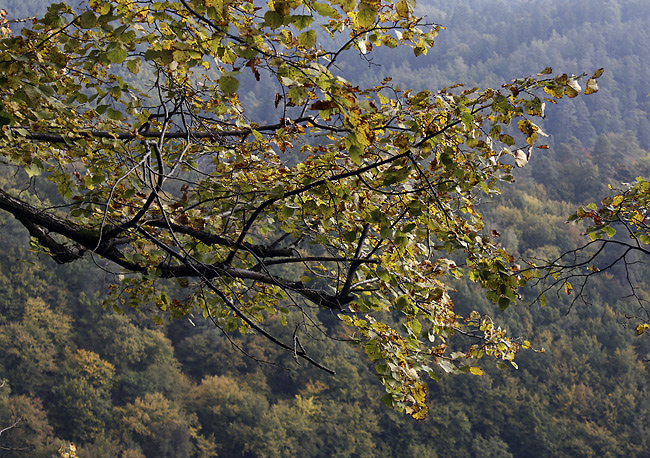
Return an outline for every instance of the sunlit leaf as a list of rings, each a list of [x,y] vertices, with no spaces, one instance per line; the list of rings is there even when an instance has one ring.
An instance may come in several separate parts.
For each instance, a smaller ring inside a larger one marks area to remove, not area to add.
[[[596,80],[592,78],[587,81],[585,92],[586,95],[592,94],[598,91],[598,85]]]
[[[515,160],[515,164],[519,167],[524,167],[528,162],[528,156],[523,150],[519,149],[517,149],[514,154]]]
[[[315,30],[310,30],[303,32],[299,35],[298,40],[301,46],[305,48],[310,48],[314,46],[316,42],[317,35]]]
[[[484,373],[482,369],[478,367],[470,367],[468,371],[474,375],[482,376]]]

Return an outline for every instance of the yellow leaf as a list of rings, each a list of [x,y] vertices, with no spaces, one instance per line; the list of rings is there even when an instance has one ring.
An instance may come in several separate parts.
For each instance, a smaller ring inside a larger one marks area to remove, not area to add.
[[[634,215],[632,216],[631,221],[632,223],[638,226],[642,225],[644,223],[645,219],[638,211],[635,211]]]
[[[423,420],[424,420],[428,411],[428,408],[422,408],[418,410],[411,414],[411,417],[418,421]]]
[[[367,28],[371,27],[374,23],[377,16],[377,11],[370,8],[359,9],[358,13],[354,14],[353,18],[356,24],[357,25],[362,28]]]
[[[173,31],[172,30],[167,23],[161,21],[158,25],[160,32],[164,35],[168,35],[166,36],[173,35]]]
[[[396,10],[399,16],[407,18],[413,13],[415,6],[415,0],[400,0],[396,5]]]
[[[587,86],[585,92],[583,92],[587,95],[594,93],[598,91],[598,87],[597,82],[595,79],[589,79],[587,82]]]
[[[622,195],[616,195],[612,200],[612,206],[618,206],[623,202],[624,198]]]
[[[469,371],[474,375],[482,376],[484,373],[481,368],[477,367],[470,367]]]
[[[428,386],[424,383],[420,382],[415,382],[413,387],[411,393],[418,404],[422,405],[426,403],[426,398]]]
[[[645,323],[644,323],[636,326],[635,329],[637,333],[637,335],[642,335],[646,330],[650,328],[650,325]]]

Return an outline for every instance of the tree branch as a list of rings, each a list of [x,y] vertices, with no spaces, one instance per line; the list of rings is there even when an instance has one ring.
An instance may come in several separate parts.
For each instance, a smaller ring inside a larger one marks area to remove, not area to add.
[[[282,122],[273,124],[241,129],[227,130],[186,131],[166,132],[164,135],[166,139],[185,139],[189,137],[195,139],[203,139],[214,140],[227,137],[245,137],[252,134],[253,130],[260,132],[274,131],[292,124],[303,124],[310,123],[317,125],[313,116],[305,116],[294,119],[286,119]],[[88,138],[103,138],[127,141],[141,139],[159,139],[162,133],[159,131],[149,130],[142,132],[114,132],[95,130],[90,130],[86,132],[78,132],[76,136],[68,136],[50,133],[30,132],[26,138],[31,140],[48,142],[53,143],[67,143],[81,139]],[[349,129],[338,128],[323,126],[317,126],[320,128],[334,129],[347,132]],[[12,127],[13,130],[20,129],[26,129],[25,126]]]

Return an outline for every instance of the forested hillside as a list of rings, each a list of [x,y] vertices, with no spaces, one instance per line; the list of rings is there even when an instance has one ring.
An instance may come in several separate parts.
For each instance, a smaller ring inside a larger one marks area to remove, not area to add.
[[[325,338],[312,344],[311,355],[338,372],[334,376],[307,364],[298,365],[291,354],[269,345],[262,336],[227,336],[199,315],[159,323],[156,305],[115,310],[105,302],[110,292],[106,261],[98,257],[63,266],[30,248],[29,233],[4,211],[0,222],[0,431],[1,457],[56,457],[60,448],[74,442],[78,457],[365,457],[644,457],[650,447],[650,336],[637,336],[628,317],[640,312],[631,298],[625,275],[634,275],[640,297],[650,298],[650,273],[643,263],[631,274],[620,268],[592,278],[582,297],[549,290],[545,306],[537,301],[541,286],[521,290],[523,298],[517,305],[500,312],[477,285],[463,278],[455,280],[452,296],[461,316],[475,309],[491,316],[514,336],[524,336],[534,347],[517,354],[517,367],[481,360],[482,377],[469,374],[446,375],[429,385],[430,414],[420,422],[384,407],[374,366],[359,358],[362,348]],[[517,77],[536,74],[546,67],[571,75],[605,68],[597,94],[547,106],[542,126],[549,149],[534,149],[529,164],[515,170],[515,183],[504,186],[502,195],[485,196],[477,204],[486,214],[486,230],[498,232],[500,243],[522,260],[547,260],[584,243],[583,227],[564,223],[578,206],[602,200],[616,186],[650,174],[650,30],[650,9],[645,0],[594,0],[584,4],[562,0],[462,0],[451,2],[429,0],[418,2],[417,12],[444,27],[428,54],[414,59],[412,50],[381,50],[371,61],[349,57],[341,64],[366,87],[390,76],[401,87],[435,91],[454,84],[497,87]],[[276,112],[268,87],[249,77],[242,98],[261,112]],[[42,0],[0,0],[10,20],[44,13]],[[269,327],[290,341],[294,327],[281,325],[284,320],[299,322],[301,315],[272,316]],[[29,188],[29,176],[3,171],[0,183]],[[185,285],[169,284],[170,295]],[[326,323],[331,317],[323,312],[317,316]]]

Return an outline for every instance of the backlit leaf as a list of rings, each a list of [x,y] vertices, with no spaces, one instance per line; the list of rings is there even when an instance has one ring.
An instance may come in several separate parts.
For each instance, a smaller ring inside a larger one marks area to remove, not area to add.
[[[303,32],[299,35],[298,40],[301,46],[305,48],[310,48],[314,46],[316,42],[317,35],[315,30],[310,30]]]
[[[396,10],[399,16],[407,18],[411,16],[414,11],[416,4],[416,0],[402,0],[396,3]]]
[[[480,376],[484,375],[484,373],[482,369],[478,367],[471,367],[470,366],[469,371],[471,374]]]
[[[374,23],[377,16],[377,11],[373,9],[369,8],[365,8],[358,11],[356,15],[358,25],[363,28],[367,28],[371,27]]]
[[[87,29],[91,29],[92,28],[96,25],[97,21],[97,19],[95,15],[91,10],[86,10],[79,18],[79,23],[80,27]]]
[[[515,163],[517,167],[524,167],[528,162],[528,156],[523,150],[519,149],[517,149],[514,154],[515,159]]]
[[[121,46],[117,46],[105,54],[111,63],[120,64],[126,59],[127,55],[127,51]]]
[[[220,89],[227,95],[233,94],[237,91],[239,87],[239,83],[238,79],[233,76],[226,75],[221,77],[218,82]]]
[[[587,81],[587,86],[585,90],[585,94],[589,95],[594,93],[598,91],[598,85],[596,80],[592,78]]]

